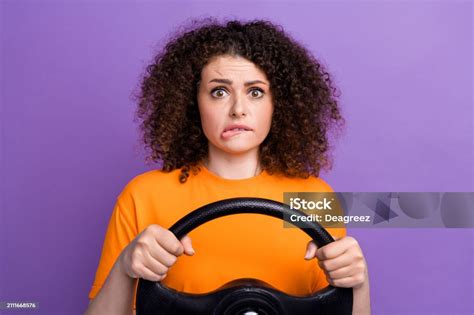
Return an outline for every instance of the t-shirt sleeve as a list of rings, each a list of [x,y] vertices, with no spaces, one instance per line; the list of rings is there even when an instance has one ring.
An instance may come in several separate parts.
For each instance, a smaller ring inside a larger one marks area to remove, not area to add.
[[[136,236],[138,232],[135,210],[132,203],[131,207],[125,192],[123,192],[117,199],[110,218],[104,240],[101,254],[93,284],[88,296],[91,299],[95,298],[100,289],[103,285],[116,261],[122,251]]]

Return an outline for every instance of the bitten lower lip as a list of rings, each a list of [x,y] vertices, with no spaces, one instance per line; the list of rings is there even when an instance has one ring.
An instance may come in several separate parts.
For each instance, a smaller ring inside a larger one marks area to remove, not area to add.
[[[232,130],[224,131],[221,135],[222,138],[224,139],[228,139],[234,136],[245,133],[250,132],[250,130],[239,130],[236,129]]]

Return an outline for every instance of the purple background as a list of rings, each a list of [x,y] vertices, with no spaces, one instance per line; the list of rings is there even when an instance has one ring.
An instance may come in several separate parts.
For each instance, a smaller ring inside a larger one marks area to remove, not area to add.
[[[306,3],[288,0],[283,2],[165,2],[113,3],[108,1],[52,2],[1,1],[1,65],[0,122],[1,126],[0,301],[35,301],[40,303],[38,314],[80,314],[86,309],[107,225],[116,197],[132,177],[154,167],[145,165],[133,118],[135,107],[131,96],[145,67],[161,41],[187,18],[209,15],[240,18],[268,18],[280,24],[327,65],[342,93],[341,100],[347,123],[346,133],[337,144],[334,170],[320,175],[338,191],[473,191],[472,30],[473,4],[467,1],[333,2]],[[352,229],[348,233],[357,238],[366,256],[370,274],[373,314],[473,314],[473,229]]]

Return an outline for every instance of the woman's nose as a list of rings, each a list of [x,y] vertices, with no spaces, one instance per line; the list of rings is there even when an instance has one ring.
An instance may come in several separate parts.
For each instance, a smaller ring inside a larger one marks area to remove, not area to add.
[[[236,96],[234,100],[233,99],[233,104],[230,110],[230,116],[233,117],[237,117],[237,118],[245,116],[248,114],[247,111],[247,107],[245,103],[245,99],[244,98],[240,96]]]

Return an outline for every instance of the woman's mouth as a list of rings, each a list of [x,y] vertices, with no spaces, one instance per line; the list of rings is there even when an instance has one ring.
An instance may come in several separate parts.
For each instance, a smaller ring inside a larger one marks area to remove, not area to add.
[[[223,132],[221,136],[222,136],[223,139],[228,139],[234,136],[245,133],[251,131],[241,128],[236,128],[234,129],[228,130]]]

